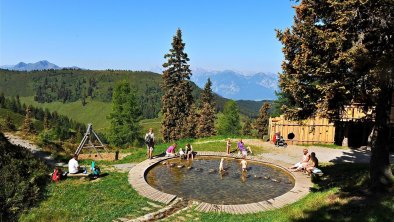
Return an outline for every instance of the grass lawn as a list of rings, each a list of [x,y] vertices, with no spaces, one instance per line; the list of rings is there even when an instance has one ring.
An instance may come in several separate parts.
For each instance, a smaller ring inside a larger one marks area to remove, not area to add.
[[[137,217],[145,214],[149,212],[140,209],[144,207],[151,207],[147,203],[148,199],[138,195],[136,191],[132,189],[127,180],[127,173],[118,173],[112,172],[106,176],[94,181],[74,179],[68,179],[57,184],[53,183],[49,186],[46,199],[40,203],[37,207],[26,213],[21,216],[20,221],[98,221],[109,221],[124,216]]]
[[[334,149],[346,149],[349,147],[340,146],[333,144],[299,144],[300,146],[311,147],[316,146],[314,147],[318,146],[316,147],[322,147]]]

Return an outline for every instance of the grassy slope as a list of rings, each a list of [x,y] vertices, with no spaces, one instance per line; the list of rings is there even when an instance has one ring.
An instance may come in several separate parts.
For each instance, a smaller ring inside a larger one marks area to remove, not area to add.
[[[13,122],[17,129],[19,129],[22,125],[25,117],[24,116],[17,113],[15,113],[10,110],[2,108],[0,108],[0,123],[1,125],[5,125],[5,120],[7,116],[10,116]],[[43,126],[43,125],[42,121],[37,120],[33,119],[33,124],[35,129],[42,130]]]
[[[47,108],[51,111],[56,111],[60,114],[65,115],[78,122],[86,124],[88,123],[92,123],[95,130],[100,131],[104,131],[109,128],[109,122],[107,118],[112,108],[110,103],[88,100],[86,105],[83,107],[81,101],[72,102],[68,103],[57,102],[47,103],[39,103],[34,101],[33,97],[20,97],[21,102],[30,105],[37,107]]]

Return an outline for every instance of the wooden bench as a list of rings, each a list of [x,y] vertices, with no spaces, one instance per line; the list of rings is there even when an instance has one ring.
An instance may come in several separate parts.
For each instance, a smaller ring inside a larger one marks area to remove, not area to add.
[[[67,176],[68,177],[88,177],[89,175],[87,172],[86,174],[82,173],[72,174],[68,173]]]

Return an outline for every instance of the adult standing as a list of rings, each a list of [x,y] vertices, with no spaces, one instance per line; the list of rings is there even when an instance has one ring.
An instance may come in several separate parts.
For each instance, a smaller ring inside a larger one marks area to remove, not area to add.
[[[154,147],[155,142],[153,130],[154,129],[150,128],[148,133],[146,133],[145,138],[145,142],[147,146],[147,155],[149,159],[152,159]]]
[[[229,154],[230,154],[231,144],[231,140],[232,139],[228,138],[226,144],[226,153]]]

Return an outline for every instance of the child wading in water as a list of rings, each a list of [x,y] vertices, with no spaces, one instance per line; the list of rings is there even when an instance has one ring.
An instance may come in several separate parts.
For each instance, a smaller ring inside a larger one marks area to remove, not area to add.
[[[244,156],[240,163],[242,168],[242,172],[246,172],[247,170],[247,160],[246,162],[245,158]]]
[[[219,167],[219,172],[224,172],[225,171],[224,168],[224,158],[221,158],[220,164]]]

